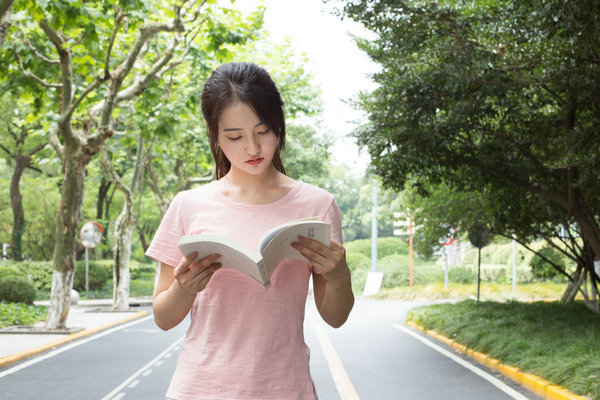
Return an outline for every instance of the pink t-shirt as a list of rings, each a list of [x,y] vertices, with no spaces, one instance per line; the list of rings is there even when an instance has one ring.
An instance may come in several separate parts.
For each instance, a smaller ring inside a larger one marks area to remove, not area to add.
[[[317,399],[309,369],[309,350],[304,341],[303,328],[305,305],[312,266],[306,261],[285,260],[275,269],[269,289],[265,290],[250,278],[235,270],[223,268],[215,273],[206,288],[198,294],[190,312],[191,320],[166,397],[180,400]],[[342,244],[340,211],[332,196],[328,192],[301,181],[284,197],[272,203],[263,205],[249,205],[234,203],[223,196],[213,182],[200,188],[184,191],[176,195],[160,225],[146,255],[174,267],[180,262],[182,255],[176,245],[182,235],[205,233],[225,236],[238,242],[250,249],[256,249],[261,235],[274,226],[297,219],[316,216],[331,224],[332,239]]]

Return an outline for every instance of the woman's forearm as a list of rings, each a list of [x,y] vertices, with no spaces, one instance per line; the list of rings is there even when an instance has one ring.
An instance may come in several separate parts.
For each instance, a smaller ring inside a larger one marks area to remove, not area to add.
[[[163,330],[168,330],[178,325],[186,317],[190,310],[196,297],[196,293],[191,293],[185,289],[175,280],[170,287],[166,290],[156,294],[153,303],[153,311],[156,324]]]
[[[345,323],[354,305],[354,296],[352,291],[350,278],[349,280],[343,282],[334,284],[326,282],[323,297],[318,308],[320,314],[324,321],[334,328],[338,328]]]

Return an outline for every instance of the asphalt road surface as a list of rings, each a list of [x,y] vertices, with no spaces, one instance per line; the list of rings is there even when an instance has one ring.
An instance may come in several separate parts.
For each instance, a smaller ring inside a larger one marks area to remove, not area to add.
[[[313,299],[308,299],[305,327],[305,338],[311,350],[311,371],[320,400],[393,400],[397,399],[418,400],[468,400],[542,399],[512,381],[456,353],[448,347],[404,326],[406,311],[418,304],[402,302],[358,300],[348,322],[339,329],[330,328],[323,323],[315,309]],[[170,331],[164,332],[157,328],[151,315],[60,347],[19,363],[0,369],[0,398],[4,400],[13,399],[55,399],[142,400],[163,399],[175,365],[179,348],[187,327],[187,321]]]

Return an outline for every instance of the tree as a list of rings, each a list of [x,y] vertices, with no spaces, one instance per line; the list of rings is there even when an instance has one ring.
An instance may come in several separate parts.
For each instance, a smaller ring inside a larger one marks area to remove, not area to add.
[[[534,236],[556,239],[567,246],[563,248],[578,265],[578,271],[570,277],[574,289],[584,293],[588,307],[600,313],[598,286],[600,278],[594,270],[593,261],[600,258],[600,200],[597,195],[600,188],[597,172],[600,168],[600,142],[596,139],[600,126],[600,57],[600,22],[595,11],[600,7],[598,0],[570,2],[556,0],[523,2],[498,0],[485,2],[449,1],[431,2],[350,1],[345,7],[345,14],[362,23],[378,36],[372,41],[361,40],[360,45],[382,68],[373,78],[380,86],[372,93],[363,95],[358,102],[369,115],[369,123],[356,132],[359,142],[368,148],[377,171],[387,185],[400,190],[410,178],[424,185],[449,184],[455,191],[482,195],[482,202],[491,206],[495,232],[525,240]],[[558,234],[561,225],[569,232],[567,239]],[[591,282],[590,293],[580,283]]]
[[[39,133],[43,125],[37,120],[37,116],[31,110],[31,104],[27,104],[29,99],[25,96],[20,99],[16,99],[7,93],[0,98],[0,112],[2,121],[0,125],[5,134],[0,141],[0,148],[14,163],[14,168],[10,185],[10,194],[13,217],[11,247],[11,259],[16,260],[22,260],[22,240],[25,227],[25,216],[20,185],[22,176],[26,168],[41,172],[35,165],[34,156],[46,147],[47,143],[45,135]]]
[[[144,172],[144,168],[147,163],[147,153],[143,135],[139,134],[135,152],[134,171],[131,178],[131,184],[127,185],[117,174],[105,147],[101,151],[104,168],[108,171],[114,184],[125,194],[125,202],[122,210],[115,222],[114,235],[115,245],[113,271],[113,310],[129,310],[129,289],[130,281],[129,264],[131,256],[131,243],[134,227],[137,221],[140,209],[134,210],[134,200],[139,191],[140,184],[143,179]]]
[[[210,41],[216,37],[209,33],[201,39],[197,34],[212,21],[208,2],[177,2],[171,6],[159,1],[149,1],[142,3],[123,1],[113,5],[103,1],[69,1],[39,2],[24,0],[14,2],[12,9],[13,24],[9,33],[17,64],[24,75],[36,81],[45,89],[58,91],[58,110],[54,129],[50,134],[50,142],[61,157],[63,169],[60,206],[57,216],[56,244],[54,251],[54,269],[50,305],[45,327],[56,329],[64,328],[69,308],[69,298],[75,266],[75,253],[83,193],[86,167],[110,137],[120,130],[115,113],[119,107],[140,95],[155,81],[180,64],[194,46],[194,40]]]
[[[10,8],[14,0],[0,0],[0,46],[3,42],[10,25]]]

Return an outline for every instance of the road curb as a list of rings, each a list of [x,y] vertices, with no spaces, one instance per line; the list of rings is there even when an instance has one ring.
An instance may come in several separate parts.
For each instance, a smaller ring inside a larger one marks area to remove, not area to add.
[[[500,373],[525,387],[537,395],[548,400],[589,400],[589,398],[573,394],[568,390],[532,374],[521,371],[516,367],[503,364],[498,360],[492,358],[485,354],[469,349],[465,346],[432,330],[428,330],[414,322],[410,320],[406,320],[406,325],[414,329],[418,330],[435,339],[448,345],[460,353],[464,354],[485,366]]]
[[[68,335],[63,338],[41,345],[25,351],[1,358],[0,359],[0,368],[1,368],[51,349],[72,341],[85,337],[127,322],[135,320],[147,315],[147,311],[141,310],[136,313],[118,320],[93,328],[84,330]]]

